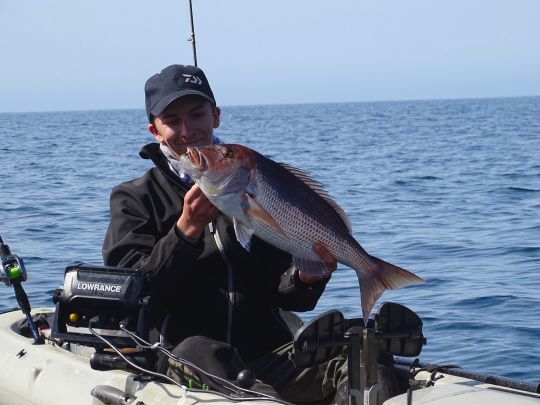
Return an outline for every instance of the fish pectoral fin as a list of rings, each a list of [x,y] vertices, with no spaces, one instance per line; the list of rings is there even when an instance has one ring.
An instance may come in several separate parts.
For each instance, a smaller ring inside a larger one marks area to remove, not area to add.
[[[249,194],[245,193],[243,197],[246,204],[244,210],[247,216],[265,223],[275,229],[279,233],[285,236],[285,232],[282,228],[268,211],[263,207]]]
[[[297,257],[293,257],[293,263],[298,270],[307,275],[312,276],[321,277],[325,277],[329,275],[330,271],[324,262],[317,260],[310,260],[302,258]]]
[[[247,227],[242,224],[235,218],[233,220],[233,224],[237,240],[247,251],[250,251],[251,239],[254,232],[253,230]]]

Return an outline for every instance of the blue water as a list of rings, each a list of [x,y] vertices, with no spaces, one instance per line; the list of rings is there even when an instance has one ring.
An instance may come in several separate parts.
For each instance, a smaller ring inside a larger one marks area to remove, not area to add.
[[[222,108],[222,125],[216,132],[226,141],[246,144],[277,160],[297,165],[321,181],[351,217],[355,236],[369,253],[406,268],[424,278],[427,284],[384,293],[380,301],[392,300],[410,307],[422,317],[428,342],[421,357],[428,362],[456,363],[466,368],[536,382],[540,379],[540,97],[526,98],[238,107]],[[51,305],[51,293],[62,284],[64,267],[75,260],[101,264],[101,244],[108,222],[108,197],[112,186],[137,176],[151,166],[137,156],[141,146],[150,140],[143,110],[0,114],[0,234],[14,251],[25,258],[30,279],[24,284],[33,306]],[[331,308],[339,308],[349,317],[360,317],[359,293],[355,273],[346,267],[338,269],[314,312],[302,315],[305,320]],[[16,306],[12,290],[0,285],[0,311]]]

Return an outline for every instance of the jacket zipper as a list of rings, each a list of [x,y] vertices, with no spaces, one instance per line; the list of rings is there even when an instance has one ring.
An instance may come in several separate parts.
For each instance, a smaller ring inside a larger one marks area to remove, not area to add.
[[[225,249],[219,234],[216,221],[212,221],[209,225],[209,229],[213,236],[221,256],[226,265],[228,278],[227,276],[228,283],[227,288],[228,310],[227,333],[227,343],[232,345],[232,336],[233,316],[235,300],[233,275],[232,268],[231,264],[226,255]]]

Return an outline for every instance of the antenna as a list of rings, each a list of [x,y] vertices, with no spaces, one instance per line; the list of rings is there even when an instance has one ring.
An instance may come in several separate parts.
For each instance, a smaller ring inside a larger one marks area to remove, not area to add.
[[[189,38],[188,37],[188,41],[192,42],[193,58],[194,62],[194,66],[197,66],[196,44],[195,35],[194,24],[192,6],[192,0],[189,0],[190,19],[191,23],[191,34]]]

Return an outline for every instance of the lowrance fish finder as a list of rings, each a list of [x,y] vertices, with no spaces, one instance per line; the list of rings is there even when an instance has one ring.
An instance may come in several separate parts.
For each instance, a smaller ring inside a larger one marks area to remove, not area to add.
[[[56,308],[51,334],[53,338],[60,339],[64,341],[92,346],[97,348],[103,346],[103,342],[88,330],[89,325],[95,330],[99,330],[100,334],[119,347],[129,347],[134,346],[134,342],[121,329],[121,325],[131,331],[144,338],[148,336],[148,324],[149,302],[147,282],[141,271],[137,269],[98,266],[80,263],[76,263],[67,267],[65,271],[63,288],[56,290],[53,298]]]

